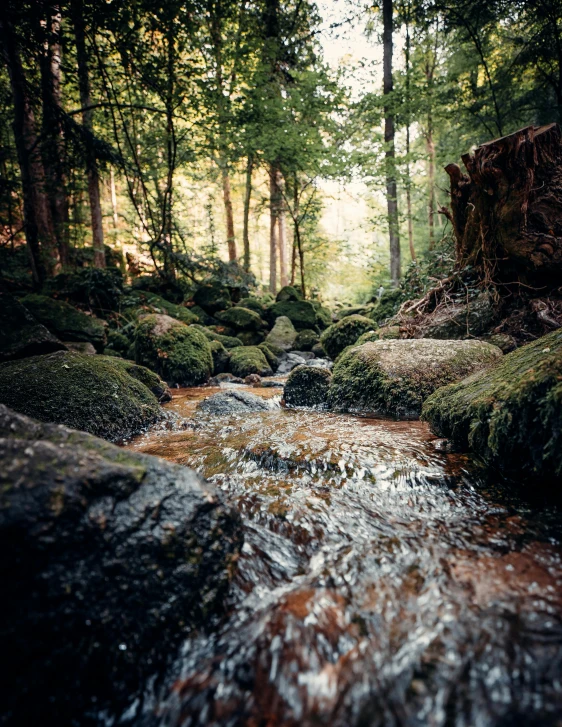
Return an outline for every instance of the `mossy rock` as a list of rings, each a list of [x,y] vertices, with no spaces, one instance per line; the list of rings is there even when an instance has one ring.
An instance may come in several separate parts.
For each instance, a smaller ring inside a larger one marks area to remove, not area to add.
[[[194,302],[208,313],[212,315],[220,311],[224,311],[232,306],[232,302],[229,289],[218,284],[204,284],[198,288],[193,297]]]
[[[315,310],[316,314],[316,324],[319,330],[323,330],[327,328],[332,325],[333,321],[331,311],[325,307],[318,301],[313,300],[311,303]]]
[[[230,361],[230,370],[233,375],[243,378],[251,374],[257,374],[261,376],[270,376],[273,372],[262,350],[256,346],[247,346],[243,347],[232,349]]]
[[[317,358],[326,358],[327,355],[325,350],[320,342],[318,342],[311,349],[312,353],[314,353]]]
[[[294,349],[298,351],[311,351],[314,345],[318,343],[320,339],[319,335],[316,331],[309,329],[304,329],[298,333],[294,342]]]
[[[254,311],[243,307],[235,306],[225,311],[215,314],[219,321],[233,328],[237,331],[258,331],[264,328],[264,323],[258,314]]]
[[[461,339],[484,336],[497,322],[498,315],[491,296],[487,293],[483,293],[467,303],[456,303],[447,307],[439,308],[427,319],[422,329],[423,338],[444,339]]]
[[[238,331],[237,338],[242,341],[244,346],[257,346],[265,340],[266,336],[264,331]]]
[[[43,295],[31,294],[24,297],[20,301],[35,318],[50,331],[61,340],[92,343],[97,351],[102,351],[106,343],[106,337],[105,328],[102,322],[94,316],[89,316],[66,302],[53,299]]]
[[[368,315],[371,319],[377,323],[381,323],[395,315],[399,308],[405,297],[402,291],[397,289],[391,289],[383,293],[379,300],[377,300]]]
[[[263,352],[266,359],[273,371],[276,371],[279,365],[279,357],[280,353],[276,354],[270,346],[266,343],[262,343],[257,346]],[[282,350],[276,349],[283,354]]]
[[[328,406],[328,393],[331,380],[331,374],[329,370],[317,367],[302,365],[295,368],[290,374],[285,385],[283,398],[287,407],[302,407],[318,409],[326,409]]]
[[[262,301],[258,298],[252,296],[243,298],[236,304],[240,307],[246,308],[255,312],[262,318],[265,316],[266,307]]]
[[[129,372],[125,361],[103,356],[85,356],[71,351],[60,351],[53,353],[0,364],[0,402],[14,410],[42,421],[63,424],[113,441],[134,434],[160,417],[161,413],[157,398],[140,379]]]
[[[472,450],[483,460],[496,466],[515,478],[537,482],[543,487],[553,483],[557,485],[556,495],[560,497],[560,484],[562,476],[562,328],[503,356],[502,361],[492,370],[477,373],[459,382],[438,390],[424,404],[422,418],[430,423],[434,433],[452,439],[458,447]]]
[[[88,267],[80,270],[61,273],[45,282],[42,292],[48,296],[54,297],[93,310],[102,316],[113,311],[119,310],[123,296],[123,277],[121,271],[117,268],[108,267],[104,269]]]
[[[461,379],[473,372],[496,365],[501,361],[502,352],[494,346],[478,341],[442,341],[420,339],[378,341],[350,347],[339,357],[334,368],[329,395],[330,406],[336,410],[402,417],[419,417],[424,401],[437,389],[447,384]]]
[[[364,343],[382,340],[392,340],[400,338],[400,326],[384,326],[373,331],[369,331],[361,335],[354,345],[361,345]]]
[[[208,326],[209,330],[213,331],[213,332],[222,336],[230,337],[234,338],[236,336],[236,332],[233,328],[221,323],[216,324]]]
[[[309,301],[284,301],[273,304],[269,309],[269,315],[274,320],[282,316],[289,318],[294,326],[297,330],[310,329],[314,329],[317,321],[317,315],[314,307]]]
[[[65,345],[43,325],[37,321],[27,309],[15,298],[11,295],[6,293],[0,293],[0,361],[27,357],[66,349]]]
[[[359,337],[368,331],[372,331],[375,325],[372,320],[363,316],[355,315],[351,315],[334,324],[324,331],[320,339],[322,345],[329,357],[335,360],[342,351],[348,346],[355,344]]]
[[[194,326],[188,326],[168,316],[162,315],[147,315],[140,320],[135,330],[135,359],[137,363],[146,366],[159,374],[169,385],[192,386],[208,382],[213,369],[213,359],[210,343],[206,336]]]
[[[368,316],[373,309],[374,305],[369,305],[365,306],[356,306],[344,307],[337,311],[336,316],[336,321],[339,321],[351,315],[357,315]]]
[[[297,332],[293,324],[289,318],[285,316],[281,316],[276,319],[275,324],[265,339],[268,345],[272,345],[284,351],[288,351],[294,348],[295,341],[297,336]]]
[[[114,358],[122,359],[125,358],[122,354],[115,350],[110,348],[105,348],[103,354],[104,356],[108,356]]]
[[[231,337],[217,333],[207,327],[195,324],[191,326],[194,328],[201,331],[210,341],[218,341],[223,344],[225,348],[229,349],[244,345],[238,337]]]
[[[136,379],[146,386],[154,395],[161,404],[172,400],[172,396],[168,385],[156,373],[145,367],[137,364],[133,361],[115,357],[110,355],[111,363],[118,365],[132,377]],[[104,358],[107,354],[104,353],[103,357],[98,355],[98,359]]]
[[[302,295],[295,287],[287,285],[281,288],[276,297],[276,302],[295,301],[299,301],[303,299]]]
[[[207,313],[204,309],[197,305],[192,305],[189,309],[193,314],[197,316],[200,324],[206,326],[216,325],[218,322],[216,318]]]
[[[126,356],[131,344],[131,339],[121,332],[114,330],[110,330],[107,335],[107,345],[104,350],[104,354],[111,355],[110,350],[122,356]]]
[[[182,305],[175,304],[153,293],[137,289],[135,293],[140,298],[140,302],[146,307],[150,307],[150,311],[144,310],[144,315],[148,312],[153,312],[159,314],[165,314],[177,319],[187,324],[198,323],[200,318],[190,309]]]
[[[211,340],[210,343],[213,361],[213,375],[224,373],[228,371],[230,356],[229,352],[221,342],[217,340]]]

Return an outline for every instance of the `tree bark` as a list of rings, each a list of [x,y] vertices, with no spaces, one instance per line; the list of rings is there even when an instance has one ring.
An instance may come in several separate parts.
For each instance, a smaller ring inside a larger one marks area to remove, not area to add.
[[[278,204],[277,171],[275,165],[271,165],[269,170],[270,192],[270,281],[269,283],[270,291],[274,296],[277,291],[277,238]]]
[[[293,197],[293,223],[294,221],[293,232],[292,257],[291,262],[291,286],[294,286],[296,274],[296,262],[298,246],[296,228],[298,224],[299,212],[299,201],[298,178],[297,173],[294,174]]]
[[[225,207],[227,236],[229,261],[235,261],[237,258],[237,252],[234,227],[233,208],[231,197],[230,179],[226,162],[221,163],[221,169],[224,205]]]
[[[116,192],[115,177],[113,169],[110,169],[110,191],[112,210],[112,214],[113,224],[115,235],[115,243],[119,245],[118,228],[118,216],[117,197]]]
[[[428,194],[428,219],[429,241],[429,249],[433,250],[435,246],[435,215],[436,211],[435,198],[435,147],[433,135],[433,122],[431,109],[428,114],[428,125],[426,138],[426,142],[428,158],[428,183],[429,187]]]
[[[406,134],[406,192],[407,210],[408,238],[411,260],[415,262],[416,258],[413,235],[413,223],[412,214],[411,191],[410,148],[411,150],[410,137],[410,126],[411,116],[410,101],[411,103],[410,90],[411,64],[410,61],[411,56],[410,19],[410,7],[408,4],[408,13],[406,19],[405,65],[406,77],[406,111],[407,115]]]
[[[450,178],[451,188],[451,210],[440,210],[451,219],[456,239],[458,266],[469,264],[482,269],[484,280],[515,280],[538,285],[559,281],[562,274],[562,134],[557,123],[541,127],[528,127],[505,137],[483,144],[472,154],[465,154],[462,158],[468,174],[463,174],[458,164],[450,164],[445,168]]]
[[[277,213],[278,223],[278,245],[280,265],[280,284],[282,288],[288,284],[287,268],[286,251],[286,233],[285,212],[283,200],[284,181],[281,171],[277,168],[276,178],[276,182],[278,202],[278,209]]]
[[[88,132],[93,133],[93,110],[89,108],[91,103],[88,62],[85,40],[84,8],[82,0],[72,0],[72,10],[78,66],[78,76],[83,125]],[[105,257],[99,177],[95,154],[89,143],[86,158],[88,186],[88,192],[90,205],[94,258],[94,267],[105,268]]]
[[[244,268],[246,272],[250,272],[250,251],[249,228],[250,207],[252,187],[253,157],[250,153],[247,160],[244,202],[243,225]]]
[[[2,44],[2,51],[7,65],[13,97],[14,109],[13,129],[21,175],[24,206],[24,225],[34,282],[38,287],[45,278],[57,272],[59,267],[59,258],[56,237],[48,198],[46,192],[46,179],[37,136],[35,119],[21,62],[16,35],[6,10],[0,10],[0,36]]]
[[[399,229],[396,171],[395,164],[395,139],[394,116],[391,106],[393,102],[389,97],[393,94],[392,58],[393,54],[393,0],[383,0],[382,6],[383,12],[383,92],[385,99],[384,112],[385,120],[384,131],[386,148],[385,153],[386,179],[387,212],[389,231],[390,265],[390,274],[393,285],[397,286],[401,276],[401,258]]]

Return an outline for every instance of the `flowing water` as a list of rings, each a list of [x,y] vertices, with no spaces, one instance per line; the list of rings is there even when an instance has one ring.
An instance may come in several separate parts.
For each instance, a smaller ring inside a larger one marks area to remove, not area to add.
[[[126,446],[196,468],[221,489],[243,517],[245,540],[223,622],[208,633],[196,633],[186,641],[165,682],[134,707],[149,725],[186,726],[205,725],[267,727],[282,725],[378,726],[415,725],[474,727],[525,725],[562,725],[562,519],[554,509],[531,507],[500,486],[487,483],[466,457],[448,453],[444,442],[435,438],[423,422],[399,422],[317,412],[284,410],[279,404],[281,389],[251,389],[271,401],[271,410],[236,416],[213,416],[196,412],[197,401],[219,391],[215,387],[178,390],[168,408],[176,413],[175,422],[138,437]]]

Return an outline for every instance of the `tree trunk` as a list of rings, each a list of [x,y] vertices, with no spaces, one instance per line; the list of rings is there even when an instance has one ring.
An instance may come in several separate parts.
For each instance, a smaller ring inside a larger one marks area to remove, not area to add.
[[[250,153],[247,160],[244,202],[243,225],[244,268],[246,272],[250,272],[250,252],[249,229],[249,223],[250,207],[252,187],[253,158]]]
[[[296,228],[298,224],[299,216],[299,201],[298,178],[296,172],[294,175],[293,198],[293,220],[294,224],[293,229],[293,243],[292,248],[291,271],[291,286],[294,286],[296,274],[296,262],[298,246]]]
[[[384,113],[385,119],[385,147],[387,212],[389,231],[390,263],[390,274],[393,285],[397,286],[401,276],[401,259],[398,212],[396,171],[395,164],[395,138],[394,117],[392,108],[393,100],[388,98],[393,92],[392,60],[393,50],[393,0],[383,0],[382,6],[383,12],[383,91],[385,99]]]
[[[285,211],[283,200],[284,181],[281,171],[277,168],[276,178],[276,182],[278,202],[278,210],[277,214],[278,222],[278,243],[280,266],[280,283],[281,287],[287,286],[288,282],[286,252],[286,234]]]
[[[451,219],[456,239],[458,266],[470,264],[481,269],[484,279],[509,281],[518,280],[534,285],[559,283],[562,273],[562,134],[557,123],[541,127],[528,127],[505,137],[483,144],[472,154],[465,154],[462,158],[468,174],[463,174],[458,164],[450,164],[445,168],[450,177],[451,187],[451,211],[444,208],[440,211]]]
[[[428,202],[428,218],[429,240],[429,249],[433,250],[435,246],[435,180],[435,146],[433,136],[433,123],[431,111],[428,114],[428,124],[426,140],[428,159],[428,183],[429,187]]]
[[[112,210],[112,214],[113,224],[115,235],[115,242],[118,246],[119,243],[118,230],[118,218],[117,197],[116,193],[115,176],[112,168],[110,171],[110,191]]]
[[[277,291],[277,241],[278,201],[277,178],[277,168],[272,164],[269,171],[270,189],[270,281],[269,285],[271,294],[275,295]]]
[[[72,11],[76,45],[80,99],[82,110],[82,124],[88,132],[93,133],[93,111],[90,107],[91,103],[88,62],[85,40],[84,10],[82,0],[72,0]],[[94,256],[94,267],[105,268],[105,257],[99,177],[95,155],[92,145],[88,143],[86,159],[88,186],[88,192],[90,205]]]
[[[0,35],[3,53],[8,69],[13,97],[14,109],[13,129],[21,175],[24,204],[24,226],[34,281],[38,287],[46,277],[58,271],[59,263],[57,244],[46,187],[45,173],[38,143],[34,113],[27,91],[27,86],[17,45],[17,40],[13,27],[5,10],[0,12]]]
[[[237,253],[234,226],[233,209],[231,194],[230,179],[226,162],[221,163],[221,169],[224,205],[225,207],[226,223],[229,260],[234,262],[237,258]]]
[[[406,155],[407,159],[406,166],[406,190],[407,210],[408,232],[408,238],[410,254],[412,261],[416,261],[416,256],[413,237],[413,225],[411,195],[410,145],[410,124],[411,118],[410,99],[410,86],[411,66],[410,62],[411,50],[410,27],[409,23],[410,17],[410,8],[408,4],[408,13],[406,19],[405,67],[406,75],[406,111],[407,115],[406,132]]]
[[[61,58],[60,29],[61,21],[60,4],[47,4],[46,35],[41,63],[43,114],[43,155],[45,171],[48,182],[48,194],[61,263],[65,267],[69,262],[69,208],[66,179],[64,133],[60,117],[61,101]]]

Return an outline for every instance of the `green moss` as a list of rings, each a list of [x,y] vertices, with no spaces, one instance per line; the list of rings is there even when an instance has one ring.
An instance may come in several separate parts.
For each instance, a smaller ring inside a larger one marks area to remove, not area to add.
[[[184,306],[175,304],[153,293],[136,289],[134,294],[138,297],[140,303],[145,309],[144,313],[151,312],[161,314],[165,314],[177,319],[187,324],[198,323],[200,318],[191,310]]]
[[[255,311],[237,306],[222,312],[217,313],[217,318],[223,323],[239,331],[259,331],[265,326],[260,317]]]
[[[257,346],[265,340],[265,331],[239,331],[237,336],[242,342],[244,346]]]
[[[289,318],[297,330],[310,329],[315,329],[317,318],[316,311],[313,305],[307,301],[283,301],[274,303],[269,309],[269,313],[272,318],[275,319],[281,316],[285,316]]]
[[[301,294],[295,287],[291,286],[285,286],[277,293],[276,300],[277,302],[292,301],[299,301],[303,299]]]
[[[105,355],[111,355],[108,350],[111,350],[123,356],[127,354],[131,341],[126,335],[118,331],[110,330],[107,335],[107,346],[104,350]]]
[[[214,317],[207,313],[204,309],[197,305],[192,305],[189,310],[198,317],[199,323],[205,326],[216,325],[217,321]]]
[[[264,304],[259,298],[253,297],[247,297],[240,300],[237,305],[247,309],[252,310],[258,314],[260,318],[264,316],[266,308]]]
[[[325,350],[320,342],[319,342],[313,346],[311,350],[315,355],[316,357],[321,358],[325,358],[327,355]]]
[[[205,335],[193,326],[187,326],[167,316],[149,315],[140,320],[135,332],[135,361],[155,371],[170,385],[191,386],[207,382],[213,369],[213,359],[210,344]]]
[[[375,322],[380,323],[393,316],[398,310],[404,298],[402,290],[392,289],[383,293],[380,299],[376,302],[368,316]]]
[[[496,364],[501,358],[501,353],[497,348],[478,341],[439,341],[422,339],[417,340],[381,341],[349,347],[339,358],[334,368],[329,395],[330,406],[334,409],[397,416],[418,416],[425,400],[438,388],[453,381],[457,381],[476,370]]]
[[[201,331],[210,341],[218,341],[224,345],[228,349],[234,348],[243,345],[242,341],[237,337],[233,337],[220,334],[204,326],[196,325],[191,326]]]
[[[230,361],[230,370],[233,375],[243,378],[251,374],[257,374],[261,376],[267,376],[272,375],[272,370],[268,363],[262,350],[255,346],[247,346],[233,349]]]
[[[318,301],[310,301],[316,312],[316,324],[319,329],[323,330],[329,327],[333,323],[331,311],[325,307]]]
[[[119,366],[131,376],[139,381],[147,387],[154,395],[160,403],[171,400],[171,394],[167,385],[156,373],[143,366],[136,364],[130,360],[111,358],[111,363]]]
[[[303,365],[295,368],[290,374],[284,388],[284,399],[287,406],[294,407],[327,408],[328,396],[328,392],[331,380],[331,375],[328,370],[316,367],[309,367]]]
[[[44,326],[40,324],[18,300],[8,293],[0,293],[0,360],[6,360],[41,354],[65,349],[64,344],[60,341]]]
[[[228,371],[230,355],[224,345],[219,340],[212,340],[210,343],[213,361],[213,376]]]
[[[232,302],[229,289],[218,284],[211,283],[203,285],[197,289],[193,297],[194,302],[208,313],[213,314],[219,311],[223,311],[232,306]]]
[[[497,466],[516,477],[536,479],[544,484],[553,480],[559,483],[562,472],[562,330],[558,330],[504,356],[503,361],[493,370],[478,373],[460,382],[438,390],[425,403],[421,417],[429,422],[438,435],[450,438],[460,447],[471,449],[484,460]]]
[[[334,324],[324,331],[320,339],[321,344],[328,355],[335,360],[338,356],[346,347],[354,344],[360,336],[374,328],[374,324],[372,320],[363,316],[355,315],[351,315]]]
[[[263,353],[267,361],[270,366],[274,372],[278,367],[279,363],[278,356],[281,354],[276,354],[272,349],[270,345],[266,343],[262,343],[257,346]],[[278,349],[281,353],[282,353],[282,349]]]
[[[30,294],[21,299],[21,302],[34,317],[38,321],[61,340],[66,341],[88,342],[93,344],[97,350],[103,350],[106,340],[105,328],[102,322],[95,317],[87,315],[73,306],[63,301],[55,300],[44,295]]]
[[[361,345],[364,343],[382,340],[400,339],[400,330],[399,326],[384,326],[374,331],[369,331],[361,335],[359,339],[356,341],[355,345]]]
[[[320,339],[319,335],[314,330],[308,329],[304,329],[298,333],[296,338],[294,342],[294,349],[298,351],[311,351],[314,345],[318,343]]]
[[[46,422],[60,423],[113,441],[132,434],[159,418],[160,410],[156,397],[144,384],[128,372],[124,361],[103,356],[86,356],[72,352],[61,351],[54,353],[0,364],[0,402],[16,411]]]

